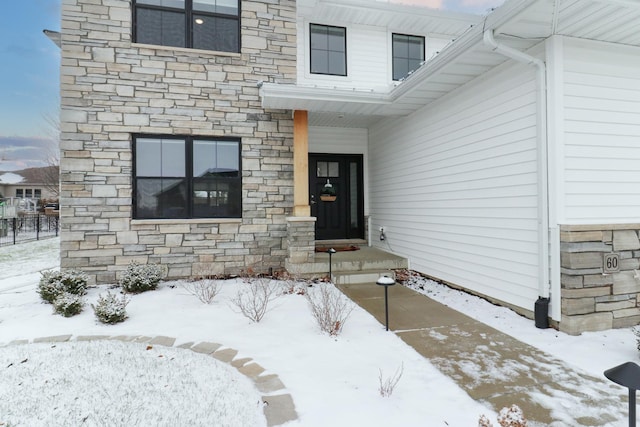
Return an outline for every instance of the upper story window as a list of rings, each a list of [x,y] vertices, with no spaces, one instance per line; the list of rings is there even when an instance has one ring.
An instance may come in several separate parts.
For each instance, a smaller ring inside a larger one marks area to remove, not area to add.
[[[405,35],[399,34],[392,34],[392,54],[393,80],[399,80],[407,76],[410,72],[419,68],[425,57],[425,38],[420,36]]]
[[[242,183],[240,161],[240,140],[223,138],[206,138],[163,136],[136,136],[133,141],[134,163],[134,218],[139,219],[204,218],[241,218]]]
[[[346,63],[346,28],[314,24],[310,24],[310,67],[311,73],[342,76],[347,76]]]
[[[240,11],[239,0],[133,0],[134,33],[133,38],[135,42],[159,45],[200,49],[229,52],[240,52]]]

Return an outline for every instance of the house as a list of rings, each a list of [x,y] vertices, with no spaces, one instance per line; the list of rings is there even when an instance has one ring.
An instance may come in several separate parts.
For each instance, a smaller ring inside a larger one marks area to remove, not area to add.
[[[29,168],[21,170],[9,172],[0,172],[0,199],[18,200],[27,199],[36,203],[43,199],[57,199],[58,195],[58,184],[57,180],[58,170],[58,166],[48,166],[44,167]]]
[[[220,274],[255,265],[285,267],[292,272],[313,261],[315,241],[356,239],[408,258],[411,268],[529,315],[547,319],[569,333],[634,325],[640,322],[639,284],[634,271],[640,267],[640,194],[640,35],[636,32],[640,6],[631,0],[510,0],[484,17],[374,0],[272,0],[250,1],[64,0],[62,22],[61,265],[89,271],[96,282],[112,282],[131,260],[167,265],[169,277]],[[337,193],[336,202],[320,202],[320,193],[328,185]]]

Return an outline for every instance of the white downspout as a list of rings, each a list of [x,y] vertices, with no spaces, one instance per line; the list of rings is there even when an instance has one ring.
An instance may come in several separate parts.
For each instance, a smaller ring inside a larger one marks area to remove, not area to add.
[[[532,65],[536,67],[537,85],[537,112],[538,142],[537,146],[538,162],[538,215],[539,237],[539,296],[543,298],[549,298],[550,292],[549,263],[549,213],[548,190],[548,163],[547,116],[546,63],[540,59],[508,46],[498,44],[494,38],[493,30],[484,30],[483,42],[493,50],[507,57],[523,63]]]

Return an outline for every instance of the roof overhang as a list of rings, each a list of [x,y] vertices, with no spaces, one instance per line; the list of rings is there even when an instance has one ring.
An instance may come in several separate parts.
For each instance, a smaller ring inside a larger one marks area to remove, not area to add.
[[[298,16],[312,21],[337,25],[344,24],[351,24],[375,26],[382,26],[392,29],[401,29],[407,32],[414,32],[423,33],[426,28],[431,35],[457,36],[471,26],[476,24],[482,20],[481,16],[473,14],[440,10],[421,6],[403,4],[386,0],[297,0],[296,4]]]
[[[61,48],[61,34],[60,32],[44,29],[43,32],[48,38],[60,48]]]
[[[262,84],[260,91],[263,106],[267,108],[308,110],[313,113],[311,124],[335,126],[366,126],[384,117],[407,115],[478,77],[506,60],[504,56],[493,51],[483,43],[484,31],[491,30],[500,42],[525,52],[554,34],[640,46],[640,34],[637,30],[637,24],[640,20],[640,0],[509,0],[502,6],[486,16],[482,23],[469,28],[440,53],[398,84],[369,91],[313,86],[315,87],[269,83]],[[302,3],[326,3],[322,0],[303,0]],[[363,2],[360,0],[344,0],[348,3]]]

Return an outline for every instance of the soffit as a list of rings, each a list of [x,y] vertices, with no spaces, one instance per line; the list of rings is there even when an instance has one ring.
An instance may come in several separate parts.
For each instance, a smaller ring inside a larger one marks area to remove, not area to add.
[[[545,38],[555,34],[592,40],[640,46],[640,1],[634,0],[538,0],[529,8],[521,13],[505,25],[501,26],[496,29],[495,35],[510,35],[520,38]]]
[[[492,51],[482,43],[483,29],[492,27],[498,42],[523,51],[527,50],[554,34],[640,46],[640,34],[637,30],[640,19],[640,0],[511,0],[494,13],[490,14],[482,24],[469,28],[457,40],[403,81],[382,91],[374,92],[329,88],[304,88],[299,96],[292,97],[280,94],[274,97],[270,87],[263,93],[263,105],[269,108],[300,109],[310,111],[310,123],[314,125],[349,127],[367,127],[385,117],[401,116],[409,114],[467,83],[508,59]]]
[[[408,33],[430,34],[452,36],[456,36],[462,33],[472,25],[481,22],[482,17],[478,15],[438,10],[424,7],[390,3],[385,1],[373,0],[298,0],[297,5],[298,16],[321,23],[339,25],[353,24],[383,27]]]

